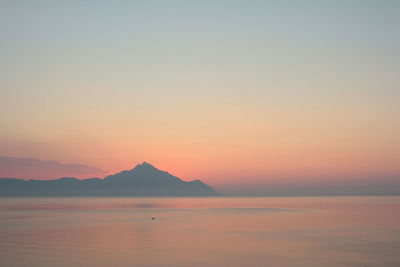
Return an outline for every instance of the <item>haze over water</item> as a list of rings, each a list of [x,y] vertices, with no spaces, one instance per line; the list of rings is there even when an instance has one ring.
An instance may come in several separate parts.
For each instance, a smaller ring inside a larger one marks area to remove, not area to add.
[[[276,266],[400,266],[400,256],[398,252],[400,245],[400,196],[362,197],[240,198],[2,198],[0,202],[0,257],[2,266]]]

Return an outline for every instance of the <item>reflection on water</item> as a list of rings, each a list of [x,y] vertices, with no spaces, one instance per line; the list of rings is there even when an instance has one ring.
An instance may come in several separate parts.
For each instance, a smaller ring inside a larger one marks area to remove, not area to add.
[[[310,197],[306,198],[0,198],[0,252],[1,266],[245,266],[400,266],[400,197]]]

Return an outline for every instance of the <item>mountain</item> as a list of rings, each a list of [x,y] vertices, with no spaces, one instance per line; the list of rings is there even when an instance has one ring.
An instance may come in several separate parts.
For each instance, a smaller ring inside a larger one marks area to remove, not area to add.
[[[81,180],[71,177],[65,177],[54,180],[23,180],[12,178],[0,178],[0,196],[216,196],[219,194],[213,189],[199,180],[187,182],[180,179],[164,171],[159,170],[148,163],[144,162],[130,170],[107,176],[103,179],[97,178],[93,178]]]

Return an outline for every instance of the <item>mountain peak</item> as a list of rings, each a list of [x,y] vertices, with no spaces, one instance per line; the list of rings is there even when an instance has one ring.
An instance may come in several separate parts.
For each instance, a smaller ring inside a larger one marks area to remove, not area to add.
[[[151,164],[146,162],[147,161],[143,161],[141,164],[137,164],[135,168],[131,170],[140,169],[158,169],[156,168],[152,165]]]
[[[143,161],[142,164],[139,165],[142,166],[155,167],[149,163],[145,161]]]

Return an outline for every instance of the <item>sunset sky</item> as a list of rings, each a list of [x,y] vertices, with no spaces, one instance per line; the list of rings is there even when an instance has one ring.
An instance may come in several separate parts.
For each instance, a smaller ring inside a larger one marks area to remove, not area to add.
[[[340,179],[358,181],[400,178],[400,1],[65,1],[0,1],[0,156],[32,158],[93,166],[112,173],[133,167],[144,160],[185,180],[200,179],[212,185],[266,184],[283,181],[330,181]]]

